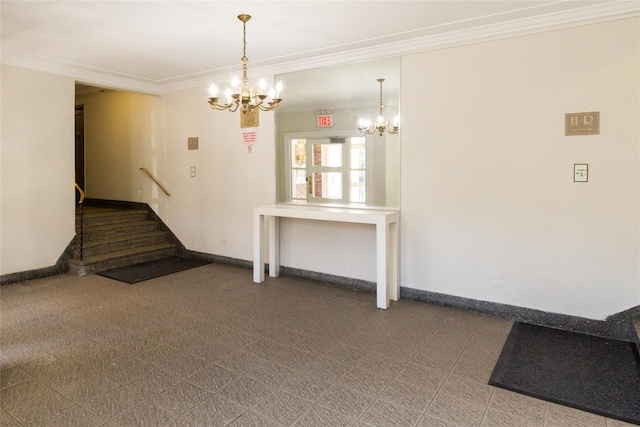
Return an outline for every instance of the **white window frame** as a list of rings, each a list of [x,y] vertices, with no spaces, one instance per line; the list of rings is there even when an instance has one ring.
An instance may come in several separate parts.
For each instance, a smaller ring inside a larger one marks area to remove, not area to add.
[[[368,183],[370,175],[371,157],[372,150],[368,149],[371,145],[370,136],[366,136],[365,140],[366,154],[366,162],[365,169],[351,169],[351,149],[350,138],[365,136],[355,131],[318,131],[316,132],[290,132],[284,134],[285,178],[285,200],[292,203],[313,204],[336,204],[346,206],[366,206],[370,195],[371,187]],[[329,199],[310,197],[308,191],[306,200],[298,199],[293,199],[292,188],[292,174],[294,168],[292,164],[292,140],[301,139],[305,139],[307,142],[306,150],[307,154],[306,161],[306,176],[309,177],[309,162],[313,161],[309,155],[313,141],[329,141],[331,137],[347,138],[347,140],[343,145],[343,164],[342,169],[343,193],[341,199]],[[350,182],[352,170],[356,171],[361,170],[365,170],[365,202],[351,202],[351,184]]]

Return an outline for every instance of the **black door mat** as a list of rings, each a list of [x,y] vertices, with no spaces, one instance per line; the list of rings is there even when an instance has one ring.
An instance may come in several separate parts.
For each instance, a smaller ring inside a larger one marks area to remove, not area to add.
[[[97,273],[99,275],[127,283],[132,284],[186,270],[205,265],[211,262],[200,260],[175,256],[164,258],[159,260],[146,262],[129,266],[117,268]]]
[[[614,340],[520,323],[515,323],[506,342],[492,375],[489,384],[526,395],[626,422],[640,425],[640,359],[633,343]]]

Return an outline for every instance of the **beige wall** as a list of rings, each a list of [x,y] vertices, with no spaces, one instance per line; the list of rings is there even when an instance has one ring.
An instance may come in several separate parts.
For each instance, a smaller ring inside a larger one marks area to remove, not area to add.
[[[75,235],[74,225],[75,193],[74,184],[74,79],[5,65],[1,66],[1,109],[2,117],[0,155],[1,180],[0,219],[0,274],[8,274],[53,266]]]
[[[273,112],[261,112],[257,143],[253,147],[252,153],[248,153],[242,142],[239,112],[213,111],[207,102],[208,96],[207,87],[173,92],[164,95],[167,154],[171,161],[168,170],[168,177],[176,194],[171,196],[168,224],[188,249],[235,258],[248,260],[252,259],[253,206],[273,202],[275,198],[275,154]],[[199,150],[187,150],[188,137],[199,137]],[[189,172],[191,166],[196,166],[196,178],[191,178]],[[219,86],[225,87],[223,81]]]
[[[598,319],[640,304],[639,160],[640,124],[639,22],[636,18],[408,56],[403,59],[402,102],[402,285],[418,289]],[[564,113],[600,111],[601,130],[598,136],[564,136]],[[589,183],[573,183],[573,163],[589,163]],[[494,287],[494,279],[506,280],[506,287]]]
[[[401,283],[406,287],[598,319],[640,304],[640,171],[639,20],[635,18],[406,56],[402,68]],[[273,113],[261,113],[260,140],[250,155],[241,144],[238,113],[210,111],[205,88],[169,92],[159,97],[107,93],[100,110],[118,123],[95,156],[89,152],[88,196],[148,202],[190,250],[248,260],[252,259],[252,206],[275,201],[275,136]],[[64,78],[3,67],[3,114],[11,104],[13,122],[30,120],[34,108],[47,127],[7,132],[3,115],[2,146],[2,248],[3,274],[52,265],[72,236],[73,193],[56,194],[73,185],[72,143],[73,129],[71,82]],[[286,266],[365,280],[375,280],[375,237],[370,227],[283,220],[281,261]],[[17,166],[22,159],[34,170],[53,176],[47,197],[59,196],[39,216],[45,219],[44,225],[34,218],[19,217],[16,204],[36,204],[39,183],[25,178]],[[564,137],[564,113],[600,110],[602,124],[600,136]],[[26,92],[10,89],[11,98],[5,98],[5,86],[24,81],[36,84],[37,108],[27,101]],[[169,198],[160,193],[138,168],[148,166],[173,194]],[[589,183],[572,182],[573,163],[589,163]],[[43,156],[38,145],[24,152],[22,143],[37,140],[54,141]],[[46,237],[23,249],[22,236],[44,231]],[[200,150],[187,151],[187,137],[200,137]],[[8,182],[24,188],[26,195],[4,193]],[[56,87],[54,108],[41,96]],[[5,149],[5,135],[19,134],[20,138]],[[7,248],[22,249],[23,257],[9,255]],[[506,281],[506,287],[493,287],[495,278]],[[29,265],[12,262],[25,257],[28,249]],[[197,177],[189,177],[189,167],[197,166]],[[59,121],[48,116],[57,108]],[[5,258],[13,263],[5,269]]]

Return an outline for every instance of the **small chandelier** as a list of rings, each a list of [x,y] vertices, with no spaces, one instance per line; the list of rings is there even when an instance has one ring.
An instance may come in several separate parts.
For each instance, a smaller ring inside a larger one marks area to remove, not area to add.
[[[246,14],[242,14],[237,17],[243,24],[243,56],[240,61],[242,65],[242,76],[241,85],[236,76],[232,79],[232,89],[227,88],[225,95],[226,103],[220,103],[216,87],[213,83],[209,88],[211,96],[208,101],[211,105],[211,108],[217,110],[227,110],[234,112],[240,107],[242,113],[248,113],[253,112],[256,108],[263,111],[270,111],[278,107],[281,101],[280,92],[282,89],[282,82],[278,83],[275,90],[271,90],[269,96],[272,100],[264,104],[267,97],[265,93],[266,87],[266,81],[261,79],[258,89],[248,88],[247,67],[249,61],[246,56],[246,22],[252,17]]]
[[[360,119],[358,128],[361,133],[368,134],[373,134],[377,131],[381,137],[384,134],[385,130],[390,134],[397,134],[399,131],[399,117],[396,117],[393,122],[385,122],[383,116],[382,91],[382,85],[385,80],[384,78],[377,79],[380,85],[379,115],[376,121],[372,122],[364,119]]]

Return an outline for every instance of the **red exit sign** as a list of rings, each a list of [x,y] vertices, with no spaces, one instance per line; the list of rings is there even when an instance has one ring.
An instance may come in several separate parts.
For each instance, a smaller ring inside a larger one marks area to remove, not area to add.
[[[318,127],[331,127],[333,124],[333,120],[332,115],[318,115],[317,118],[317,123]]]

